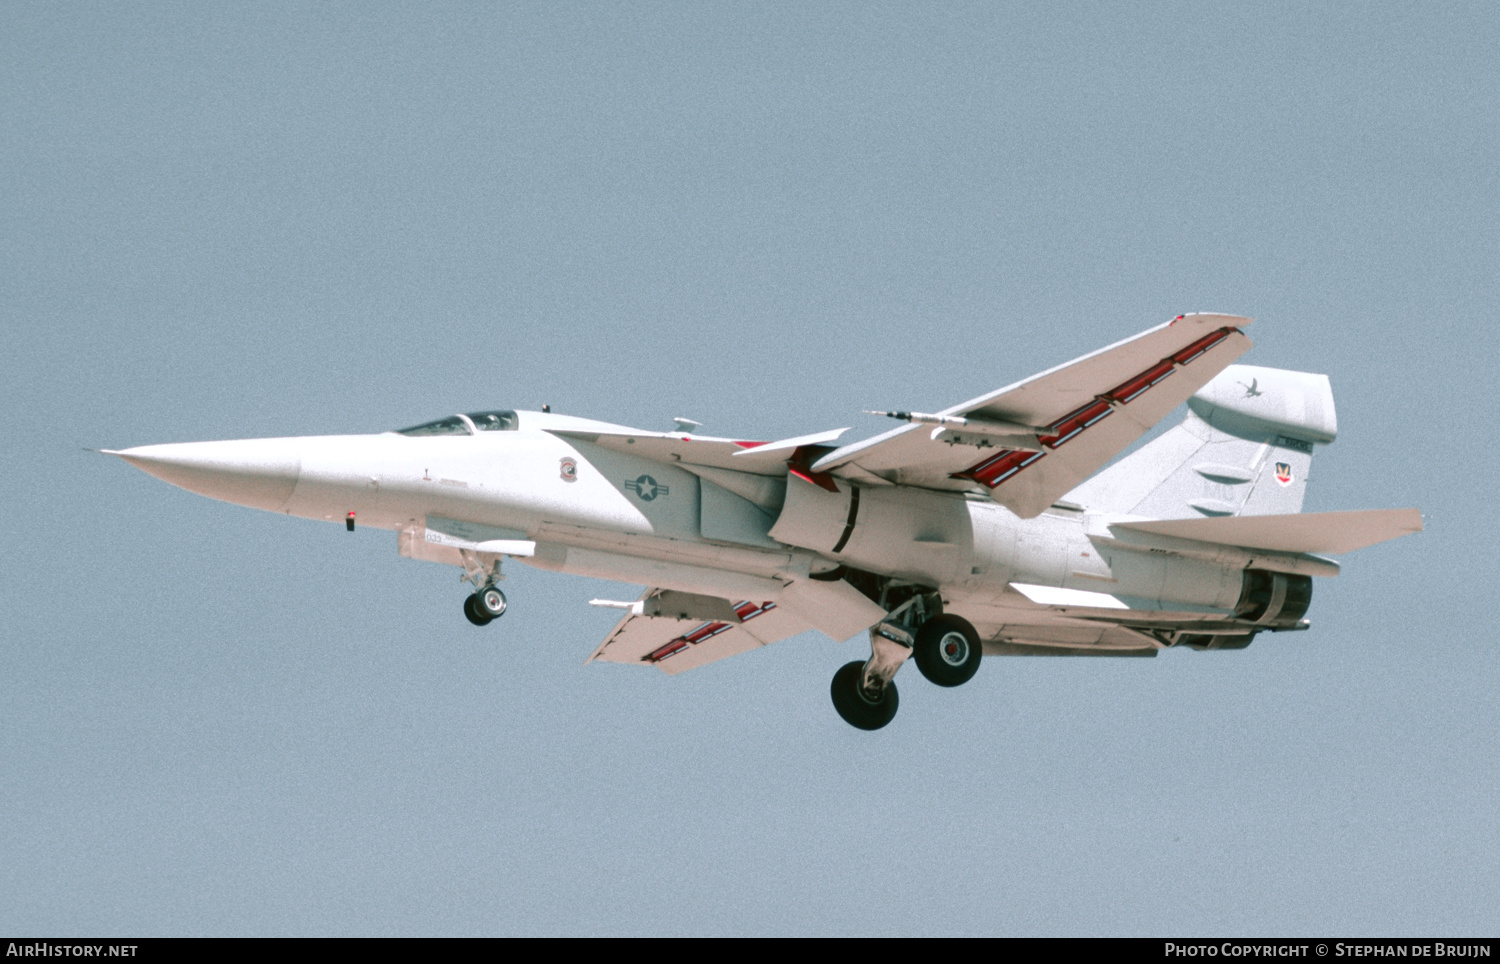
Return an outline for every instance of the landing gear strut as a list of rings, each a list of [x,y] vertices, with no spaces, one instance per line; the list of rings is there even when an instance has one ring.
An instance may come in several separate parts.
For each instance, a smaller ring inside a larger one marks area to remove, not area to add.
[[[920,618],[925,609],[921,597],[915,597],[893,611],[880,623],[870,629],[871,655],[868,660],[848,663],[835,674],[831,687],[831,694],[836,711],[850,725],[866,730],[880,729],[892,721],[898,708],[899,698],[893,677],[913,652],[912,620]]]

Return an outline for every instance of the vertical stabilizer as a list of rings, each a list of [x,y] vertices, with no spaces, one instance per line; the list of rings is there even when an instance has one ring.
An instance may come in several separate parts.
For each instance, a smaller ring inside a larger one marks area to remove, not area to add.
[[[1301,511],[1314,445],[1332,443],[1338,429],[1328,376],[1252,366],[1230,365],[1190,399],[1185,420],[1150,443],[1112,465],[1068,494],[1067,500],[1098,510],[1166,519],[1288,514]]]

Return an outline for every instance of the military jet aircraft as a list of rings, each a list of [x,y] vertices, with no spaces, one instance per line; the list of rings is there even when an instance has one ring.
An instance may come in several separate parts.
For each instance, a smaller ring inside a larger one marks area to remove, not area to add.
[[[650,586],[637,600],[592,602],[624,612],[589,659],[681,672],[815,629],[838,641],[868,631],[870,656],[844,665],[831,681],[834,708],[852,726],[874,731],[890,722],[899,706],[894,676],[909,657],[929,681],[950,688],[972,679],[984,655],[1153,656],[1163,648],[1240,649],[1261,633],[1306,630],[1313,577],[1337,575],[1336,555],[1422,529],[1418,509],[1300,513],[1313,450],[1336,436],[1334,401],[1326,375],[1231,364],[1250,348],[1244,317],[1200,313],[1183,316],[1048,371],[939,412],[883,412],[904,424],[869,439],[839,446],[843,429],[770,442],[699,435],[696,422],[679,418],[674,431],[652,432],[544,411],[482,410],[380,434],[163,444],[108,452],[174,485],[221,500],[289,515],[395,530],[401,556],[458,566],[473,589],[462,605],[469,622],[482,627],[506,612],[501,563],[508,557],[547,570]],[[1184,421],[1106,468],[1106,464],[1185,401]]]

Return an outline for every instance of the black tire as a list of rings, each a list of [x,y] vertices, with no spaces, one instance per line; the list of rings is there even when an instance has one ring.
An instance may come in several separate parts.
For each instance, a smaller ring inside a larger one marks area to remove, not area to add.
[[[864,693],[861,684],[865,665],[864,661],[854,661],[846,664],[834,674],[831,686],[831,694],[835,709],[844,721],[857,728],[869,731],[880,729],[892,721],[897,712],[899,701],[897,689],[893,681],[886,683],[880,699],[872,703]]]
[[[913,656],[922,675],[934,684],[946,687],[959,686],[971,679],[978,670],[982,655],[981,645],[976,630],[968,621],[959,616],[946,614],[931,619],[920,627],[916,635]]]
[[[492,617],[486,615],[480,610],[476,594],[472,594],[464,600],[463,608],[465,616],[472,624],[483,627],[492,621]]]
[[[505,613],[508,606],[504,593],[494,586],[486,586],[473,596],[474,600],[474,608],[476,612],[491,619],[498,618]]]

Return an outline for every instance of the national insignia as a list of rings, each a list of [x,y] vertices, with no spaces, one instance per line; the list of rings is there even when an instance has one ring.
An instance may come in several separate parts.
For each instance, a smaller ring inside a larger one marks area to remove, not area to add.
[[[628,480],[623,483],[626,489],[635,492],[642,501],[649,502],[660,496],[665,496],[669,494],[669,487],[658,483],[649,475],[643,475],[633,480]]]

